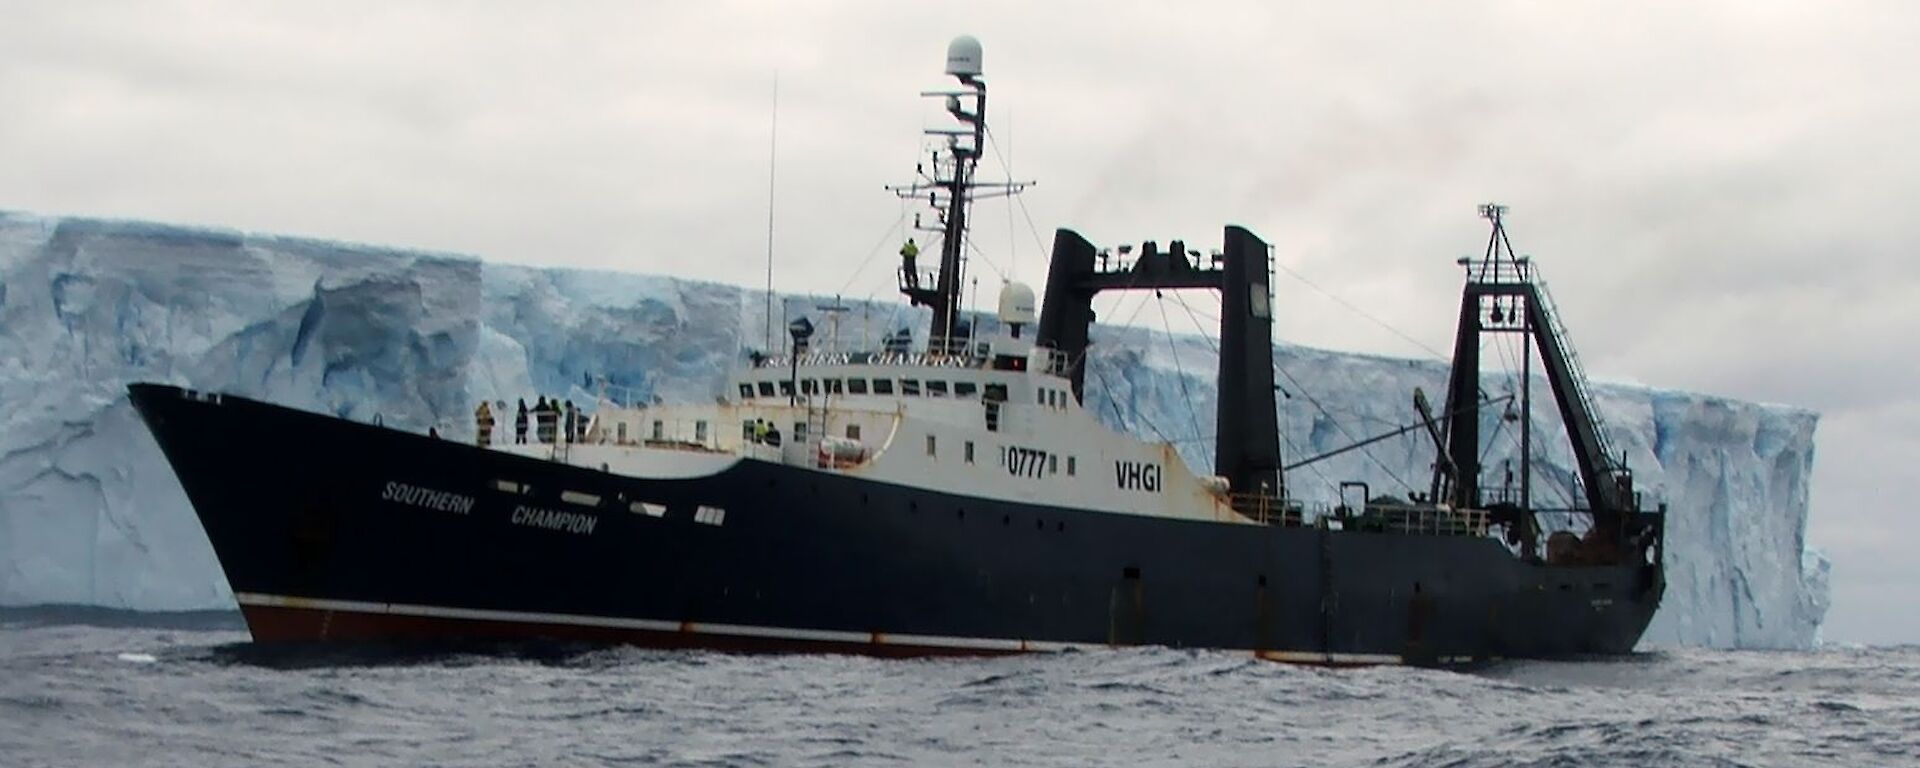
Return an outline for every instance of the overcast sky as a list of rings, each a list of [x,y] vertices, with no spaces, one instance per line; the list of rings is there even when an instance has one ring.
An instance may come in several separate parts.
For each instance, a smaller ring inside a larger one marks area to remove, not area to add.
[[[1003,274],[1042,284],[1042,241],[1065,225],[1102,244],[1153,238],[1216,246],[1222,223],[1242,223],[1275,244],[1283,265],[1434,349],[1449,349],[1458,278],[1452,259],[1482,246],[1477,202],[1508,202],[1515,245],[1541,260],[1591,375],[1794,405],[1821,411],[1810,539],[1836,562],[1828,640],[1920,643],[1920,512],[1911,501],[1919,442],[1920,148],[1919,4],[1729,0],[1638,10],[1617,2],[825,3],[0,3],[0,207],[46,214],[127,217],[472,253],[493,261],[624,269],[761,286],[767,249],[770,130],[778,84],[774,251],[781,289],[887,298],[903,205],[880,188],[906,179],[938,112],[915,94],[939,86],[946,41],[965,32],[982,40],[996,142],[1018,176],[1040,180],[1020,207],[984,202],[976,212],[983,297]],[[1429,353],[1294,280],[1279,279],[1279,335],[1292,343],[1422,357]]]

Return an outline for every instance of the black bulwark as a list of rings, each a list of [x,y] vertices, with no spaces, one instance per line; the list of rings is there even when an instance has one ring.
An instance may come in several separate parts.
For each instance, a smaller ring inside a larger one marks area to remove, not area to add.
[[[1233,492],[1284,497],[1272,362],[1272,321],[1268,245],[1243,227],[1227,226],[1222,249],[1213,265],[1196,265],[1178,240],[1165,252],[1149,241],[1136,260],[1111,266],[1100,263],[1100,251],[1082,236],[1068,229],[1057,230],[1038,330],[1038,344],[1064,354],[1075,397],[1084,400],[1085,358],[1093,316],[1092,297],[1104,290],[1211,288],[1222,292],[1216,435],[1216,473],[1227,479]]]

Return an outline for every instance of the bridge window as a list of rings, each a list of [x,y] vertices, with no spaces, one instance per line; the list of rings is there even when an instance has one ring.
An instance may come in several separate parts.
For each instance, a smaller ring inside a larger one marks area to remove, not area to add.
[[[920,384],[918,380],[912,379],[901,379],[901,394],[907,396],[920,396]]]
[[[863,395],[868,393],[868,383],[866,379],[862,378],[855,378],[847,380],[846,384],[848,393],[855,395]]]
[[[805,379],[800,381],[801,393],[805,395],[812,395],[819,392],[819,384],[818,380],[812,379]]]
[[[944,381],[927,381],[926,386],[928,395],[935,397],[946,397],[948,393],[948,383]]]
[[[956,397],[965,397],[973,395],[977,393],[977,385],[973,382],[955,382],[953,391]]]
[[[760,397],[773,397],[775,394],[775,388],[772,382],[763,381],[757,383],[758,393]]]
[[[835,395],[844,393],[842,380],[836,378],[834,379],[825,379],[824,384],[826,393]]]
[[[894,382],[890,379],[875,379],[872,383],[873,387],[872,390],[874,394],[881,395],[891,395],[894,391]]]
[[[778,383],[779,393],[781,396],[790,397],[794,395],[794,389],[792,381],[788,380],[783,380]]]
[[[740,397],[744,399],[751,399],[754,395],[754,391],[752,385],[741,381],[738,386]]]

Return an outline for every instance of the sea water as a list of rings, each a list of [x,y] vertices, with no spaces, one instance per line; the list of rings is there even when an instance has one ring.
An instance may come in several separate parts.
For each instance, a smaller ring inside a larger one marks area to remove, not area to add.
[[[231,619],[181,626],[112,626],[16,615],[0,618],[0,766],[111,765],[362,765],[1039,766],[1395,766],[1920,765],[1920,648],[1832,649],[1815,652],[1652,651],[1622,658],[1568,662],[1498,662],[1461,672],[1390,667],[1325,669],[1257,661],[1242,653],[1140,648],[982,659],[890,660],[837,656],[755,656],[542,644],[437,649],[362,647],[279,650],[252,645]]]

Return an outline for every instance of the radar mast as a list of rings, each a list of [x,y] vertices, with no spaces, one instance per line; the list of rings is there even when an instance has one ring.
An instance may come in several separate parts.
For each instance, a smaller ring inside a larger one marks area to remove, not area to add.
[[[974,200],[1016,194],[1032,183],[1010,181],[982,183],[975,179],[978,161],[988,140],[986,128],[986,84],[982,77],[980,44],[974,37],[962,35],[949,43],[945,73],[957,79],[959,89],[921,92],[922,97],[943,99],[945,112],[961,126],[925,129],[925,133],[944,142],[943,148],[933,150],[928,161],[916,165],[916,178],[912,183],[885,187],[903,199],[923,199],[936,211],[937,226],[925,226],[915,216],[915,231],[940,233],[940,261],[936,274],[923,274],[912,256],[906,253],[898,273],[900,290],[914,306],[928,306],[932,311],[928,350],[938,353],[951,353],[963,347],[967,340],[957,329],[966,248],[968,207]]]

